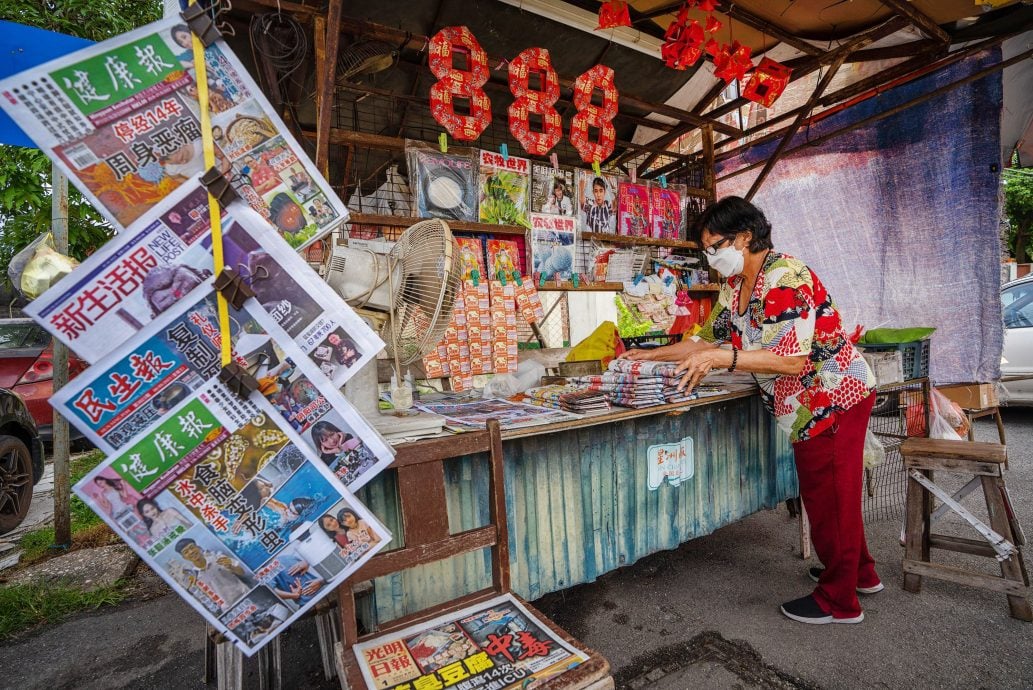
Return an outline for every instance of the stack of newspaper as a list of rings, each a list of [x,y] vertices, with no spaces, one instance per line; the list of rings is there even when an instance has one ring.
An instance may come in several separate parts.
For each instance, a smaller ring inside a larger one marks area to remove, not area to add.
[[[671,403],[683,402],[707,395],[713,395],[725,392],[708,386],[699,386],[689,394],[677,390],[681,377],[675,374],[676,363],[666,362],[653,362],[616,359],[611,361],[606,372],[600,375],[583,376],[571,379],[572,384],[604,393],[611,404],[635,409]]]
[[[525,395],[530,403],[564,410],[575,413],[584,413],[609,410],[610,406],[606,396],[603,392],[583,386],[569,384],[565,385],[557,384],[532,388],[525,391]]]

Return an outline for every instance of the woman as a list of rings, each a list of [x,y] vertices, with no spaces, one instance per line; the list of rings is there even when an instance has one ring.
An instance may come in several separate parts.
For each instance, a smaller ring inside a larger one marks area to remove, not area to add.
[[[320,420],[313,425],[311,434],[320,455],[320,459],[333,469],[340,456],[354,450],[362,443],[351,434],[344,432],[335,425],[324,420]]]
[[[185,529],[191,528],[191,523],[173,508],[162,509],[155,500],[145,498],[139,500],[136,505],[136,509],[146,526],[151,537],[157,540],[172,532],[176,527],[181,526]]]
[[[811,522],[811,538],[824,568],[812,568],[809,575],[819,584],[812,594],[782,605],[781,611],[791,619],[808,623],[859,623],[864,619],[856,593],[875,593],[883,589],[866,545],[861,512],[862,462],[863,444],[874,399],[874,376],[845,334],[839,312],[818,277],[800,260],[773,250],[769,224],[761,210],[739,197],[727,197],[707,210],[699,221],[700,240],[711,267],[726,278],[712,313],[697,338],[649,351],[633,350],[625,354],[628,359],[677,361],[682,387],[690,390],[712,369],[752,372],[760,387],[763,400],[792,441],[801,494]],[[730,349],[714,347],[729,342]]]
[[[345,528],[345,533],[350,543],[367,544],[371,547],[379,543],[381,539],[373,529],[351,509],[345,508],[339,511],[337,517],[339,524]]]
[[[96,490],[96,502],[113,518],[117,518],[132,510],[130,503],[131,499],[128,488],[121,479],[98,476],[93,479]]]
[[[325,514],[320,518],[319,523],[324,532],[333,540],[340,549],[348,549],[350,543],[347,534],[347,530],[340,523],[336,517],[331,514]]]

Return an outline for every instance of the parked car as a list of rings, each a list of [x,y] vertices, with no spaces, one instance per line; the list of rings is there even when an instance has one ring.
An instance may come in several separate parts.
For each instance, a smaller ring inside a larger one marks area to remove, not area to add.
[[[43,474],[44,449],[35,423],[22,400],[10,390],[0,388],[0,534],[5,534],[19,525],[27,513],[32,500],[33,488]]]
[[[40,431],[42,438],[49,439],[52,433],[53,410],[48,401],[52,394],[53,364],[53,341],[51,336],[41,327],[30,319],[24,318],[0,319],[0,388],[10,389],[21,397]],[[73,377],[86,368],[87,364],[70,353],[69,360],[69,376]]]
[[[1008,405],[1033,406],[1033,274],[1008,283],[1002,287],[1001,293],[1005,331],[1001,368],[1003,377],[1016,376],[1028,376],[1028,379],[1005,382],[1004,386],[1007,392]]]

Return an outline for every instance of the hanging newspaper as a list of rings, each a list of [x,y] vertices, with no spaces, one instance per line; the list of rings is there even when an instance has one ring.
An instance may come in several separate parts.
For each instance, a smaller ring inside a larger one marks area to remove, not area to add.
[[[89,363],[95,362],[183,298],[212,275],[211,237],[205,192],[202,187],[190,186],[148,212],[133,228],[114,237],[71,274],[29,305],[24,311]],[[224,255],[226,264],[248,279],[259,303],[287,335],[338,389],[383,348],[383,342],[366,323],[279,238],[257,214],[244,203],[235,202],[224,220]]]
[[[502,690],[537,686],[545,680],[586,661],[587,655],[564,641],[510,595],[503,595],[484,603],[356,645],[354,649],[367,687],[376,690],[413,690],[419,688],[454,688],[458,690]]]
[[[265,400],[243,402],[217,381],[191,394],[119,453],[109,458],[75,486],[74,491],[159,575],[216,628],[250,656],[355,571],[392,538],[388,532],[305,446],[301,446]]]
[[[52,396],[51,403],[63,416],[72,421],[97,448],[109,454],[121,451],[193,393],[209,388],[221,369],[219,328],[215,299],[209,280]],[[393,450],[288,337],[277,337],[278,327],[269,315],[250,300],[242,311],[230,308],[232,348],[236,362],[254,373],[259,382],[259,393],[310,452],[322,461],[352,491],[364,484],[393,461]],[[244,417],[258,413],[258,408],[249,408]]]
[[[126,228],[173,190],[196,179],[204,169],[195,66],[189,29],[176,18],[168,18],[0,80],[0,105],[50,158],[57,163],[97,209],[118,228]],[[240,196],[271,223],[294,249],[303,248],[347,220],[348,211],[299,146],[251,77],[223,40],[217,41],[204,52],[217,168],[230,179]]]

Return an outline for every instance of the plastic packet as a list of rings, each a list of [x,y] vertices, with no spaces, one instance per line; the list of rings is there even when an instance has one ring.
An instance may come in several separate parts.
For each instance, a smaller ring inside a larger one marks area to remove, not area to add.
[[[53,236],[49,231],[42,234],[14,256],[8,269],[8,277],[12,285],[28,299],[36,299],[79,265],[76,260],[60,253],[55,249]]]
[[[870,428],[866,433],[863,452],[863,466],[867,469],[871,469],[885,462],[886,456],[884,448],[874,432]]]
[[[930,438],[950,440],[963,440],[959,432],[964,429],[967,434],[967,418],[962,411],[941,393],[937,389],[933,388],[930,395],[931,409]]]

